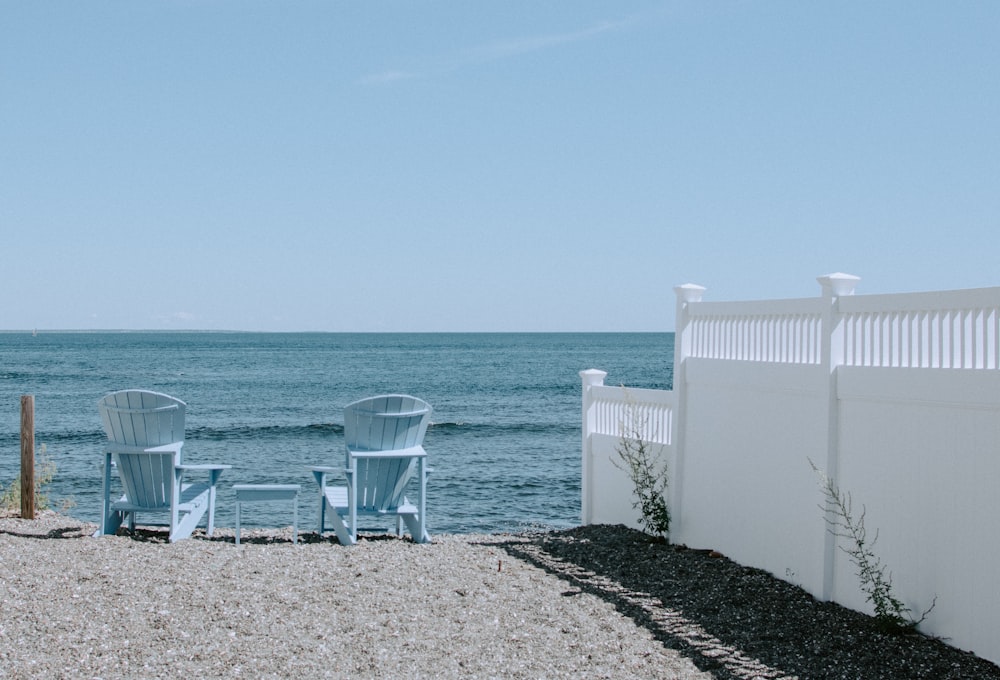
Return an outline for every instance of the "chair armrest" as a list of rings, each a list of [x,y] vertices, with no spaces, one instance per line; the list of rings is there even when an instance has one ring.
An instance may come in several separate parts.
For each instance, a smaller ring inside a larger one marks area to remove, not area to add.
[[[310,469],[314,476],[316,482],[322,491],[326,484],[326,479],[329,474],[339,474],[348,477],[354,473],[354,469],[349,469],[342,466],[311,466]]]
[[[324,472],[328,474],[342,472],[346,469],[342,466],[311,466],[309,469],[314,472]]]
[[[205,471],[209,472],[210,485],[214,488],[217,484],[220,477],[223,471],[232,468],[232,465],[224,464],[182,464],[174,466],[174,470],[175,480],[179,485],[185,472],[192,471]]]
[[[184,442],[175,442],[153,447],[132,446],[112,443],[107,444],[108,453],[140,454],[145,453],[152,454],[175,453],[181,452]]]
[[[348,448],[348,453],[351,458],[397,458],[426,457],[426,452],[421,445],[411,447],[402,449],[378,450],[354,449]]]

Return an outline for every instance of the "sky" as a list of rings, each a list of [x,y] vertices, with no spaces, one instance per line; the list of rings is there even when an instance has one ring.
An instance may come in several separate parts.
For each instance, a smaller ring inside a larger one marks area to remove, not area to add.
[[[0,1],[0,329],[187,329],[265,331],[673,331],[676,284],[700,283],[708,301],[819,296],[817,276],[841,271],[862,277],[857,294],[1000,286],[1000,2],[941,2],[487,1],[45,1]]]

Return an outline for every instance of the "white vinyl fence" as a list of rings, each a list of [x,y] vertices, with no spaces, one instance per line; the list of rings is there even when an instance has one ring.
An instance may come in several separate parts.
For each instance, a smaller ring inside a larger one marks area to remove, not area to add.
[[[638,523],[629,479],[612,461],[630,409],[641,408],[648,431],[643,435],[668,462],[670,473],[671,540],[695,548],[712,548],[745,565],[757,567],[797,584],[815,596],[872,613],[841,541],[827,531],[820,480],[810,461],[852,497],[856,517],[864,510],[869,537],[879,534],[874,550],[891,572],[895,593],[917,616],[937,601],[921,630],[1000,664],[1000,333],[1000,288],[894,295],[852,295],[858,277],[836,274],[819,278],[823,293],[817,298],[752,302],[704,302],[701,286],[678,286],[673,392],[604,386],[604,371],[583,370],[583,523]]]

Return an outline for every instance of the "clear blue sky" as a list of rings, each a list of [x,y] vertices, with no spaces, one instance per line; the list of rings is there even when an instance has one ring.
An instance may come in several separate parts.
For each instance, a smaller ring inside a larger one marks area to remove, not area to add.
[[[708,287],[707,300],[818,296],[816,276],[840,270],[862,277],[859,294],[1000,285],[1000,2],[657,2],[275,1],[0,2],[0,329],[180,329],[379,331],[662,331],[674,328],[674,285],[691,281]]]

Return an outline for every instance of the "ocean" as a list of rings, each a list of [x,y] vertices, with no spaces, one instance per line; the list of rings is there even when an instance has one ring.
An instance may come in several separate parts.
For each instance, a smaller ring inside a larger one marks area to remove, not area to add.
[[[313,333],[117,332],[2,332],[0,336],[0,480],[6,487],[20,475],[20,396],[35,395],[35,442],[57,469],[46,490],[54,506],[70,500],[69,515],[95,523],[100,515],[100,464],[104,437],[95,403],[102,395],[122,388],[142,388],[167,393],[187,402],[185,462],[228,463],[234,467],[223,474],[217,504],[217,526],[234,526],[235,508],[231,486],[238,483],[300,483],[299,529],[314,530],[319,497],[308,466],[341,464],[343,455],[343,407],[354,400],[382,393],[408,393],[428,401],[434,409],[424,445],[432,468],[426,505],[430,533],[486,533],[575,526],[580,521],[581,394],[580,369],[598,368],[609,372],[605,383],[668,390],[672,383],[673,333],[346,334]],[[288,526],[289,508],[281,503],[251,505],[242,513],[244,526]]]

